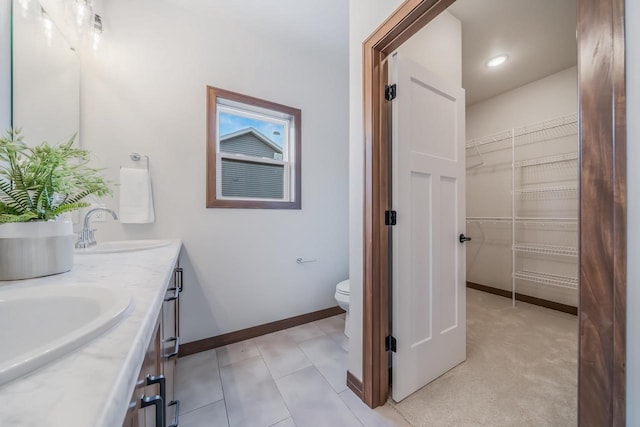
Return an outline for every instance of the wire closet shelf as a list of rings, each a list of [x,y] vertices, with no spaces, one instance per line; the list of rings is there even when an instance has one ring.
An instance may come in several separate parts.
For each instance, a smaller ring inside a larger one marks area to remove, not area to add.
[[[485,146],[491,144],[497,144],[501,143],[505,146],[498,149],[510,149],[513,138],[517,139],[517,147],[521,146],[574,135],[578,134],[578,118],[577,113],[572,114],[519,127],[502,131],[489,135],[468,140],[465,145],[465,149]]]
[[[578,290],[578,279],[573,277],[564,276],[545,273],[522,270],[523,271],[518,271],[513,274],[514,278],[547,285]]]
[[[579,289],[579,279],[575,277],[527,269],[517,263],[518,253],[569,260],[578,256],[578,248],[570,245],[545,244],[528,242],[524,239],[518,240],[517,236],[520,230],[532,229],[551,232],[562,231],[571,233],[578,230],[578,218],[571,216],[519,215],[519,203],[541,201],[556,201],[578,199],[578,185],[566,185],[562,182],[558,182],[554,185],[517,185],[516,171],[532,171],[537,168],[535,173],[543,174],[551,170],[562,170],[577,174],[578,154],[577,149],[550,155],[520,159],[516,160],[516,150],[527,145],[541,143],[565,143],[578,135],[578,115],[575,113],[468,140],[465,146],[467,153],[467,170],[484,167],[495,167],[484,155],[504,150],[511,150],[511,216],[470,216],[465,219],[468,224],[511,225],[512,285],[512,299],[515,307],[516,282],[521,281],[574,290]],[[530,154],[532,150],[522,150]]]

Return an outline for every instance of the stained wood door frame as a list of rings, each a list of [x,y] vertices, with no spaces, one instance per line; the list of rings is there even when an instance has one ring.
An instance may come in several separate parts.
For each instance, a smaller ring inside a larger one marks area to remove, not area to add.
[[[580,269],[578,379],[578,420],[580,426],[623,426],[625,422],[626,244],[626,145],[624,0],[578,0],[577,17],[580,153],[579,193],[580,221],[579,265]],[[363,363],[362,398],[369,406],[376,407],[385,403],[388,396],[388,368],[384,340],[388,334],[389,230],[384,224],[384,211],[390,209],[388,116],[383,96],[386,72],[383,62],[387,56],[456,0],[406,0],[363,44],[365,175],[363,233],[364,267],[363,276]]]

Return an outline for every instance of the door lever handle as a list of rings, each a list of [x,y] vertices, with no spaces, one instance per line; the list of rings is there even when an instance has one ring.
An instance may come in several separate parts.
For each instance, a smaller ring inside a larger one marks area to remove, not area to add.
[[[460,234],[459,237],[459,242],[462,243],[473,240],[471,239],[473,238],[467,237],[464,234]]]

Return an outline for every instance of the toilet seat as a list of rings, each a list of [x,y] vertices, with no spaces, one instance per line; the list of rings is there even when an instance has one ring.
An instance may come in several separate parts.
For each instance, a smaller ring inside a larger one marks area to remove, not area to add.
[[[336,301],[341,309],[345,310],[345,325],[344,334],[349,338],[349,313],[350,291],[350,284],[349,279],[342,281],[336,285],[336,291],[334,297]]]
[[[350,285],[349,280],[345,280],[341,282],[336,286],[336,294],[338,294],[348,296],[350,295]]]

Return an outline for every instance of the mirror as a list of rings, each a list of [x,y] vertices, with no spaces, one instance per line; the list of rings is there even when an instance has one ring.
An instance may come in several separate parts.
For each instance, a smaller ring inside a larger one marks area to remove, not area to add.
[[[37,0],[12,0],[12,126],[21,127],[27,143],[35,145],[45,141],[53,144],[63,142],[75,133],[79,132],[79,96],[80,62],[76,53],[42,6]]]

